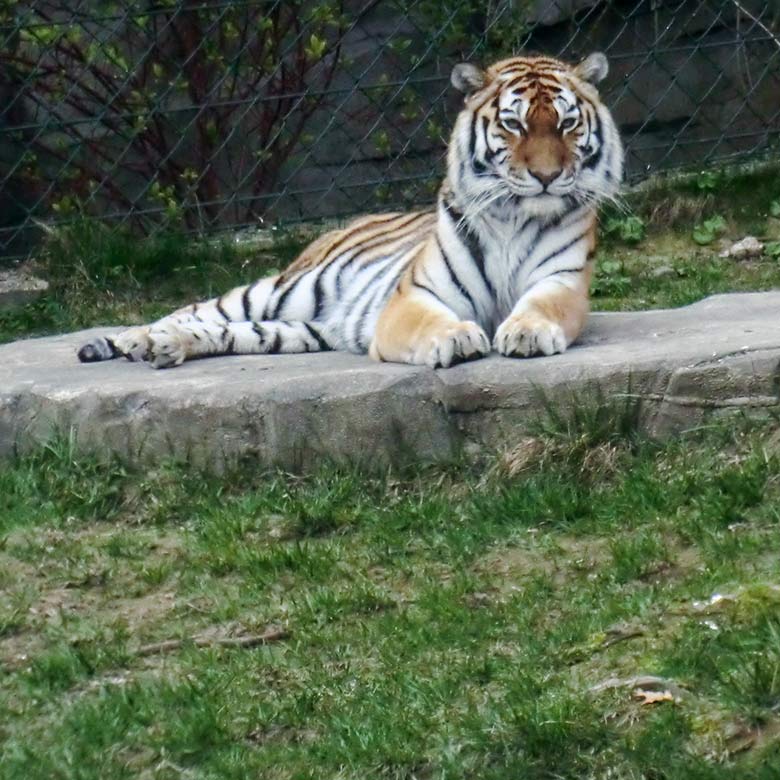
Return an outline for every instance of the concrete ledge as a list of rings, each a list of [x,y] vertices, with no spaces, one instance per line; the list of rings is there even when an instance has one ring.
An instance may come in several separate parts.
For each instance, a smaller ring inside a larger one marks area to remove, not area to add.
[[[202,360],[163,372],[123,361],[81,365],[74,353],[91,333],[106,333],[106,328],[0,346],[0,456],[31,449],[54,433],[73,431],[81,449],[118,454],[132,460],[152,460],[169,455],[219,468],[224,462],[249,455],[263,463],[306,469],[325,457],[381,462],[402,460],[441,461],[459,454],[509,447],[543,410],[542,393],[562,406],[591,399],[596,386],[606,395],[625,393],[628,387],[643,398],[644,424],[651,434],[663,437],[701,424],[707,416],[735,411],[762,412],[780,408],[780,291],[715,296],[683,309],[594,314],[581,342],[564,355],[523,361],[494,357],[444,370],[375,363],[364,357],[337,353],[284,356],[244,356]]]

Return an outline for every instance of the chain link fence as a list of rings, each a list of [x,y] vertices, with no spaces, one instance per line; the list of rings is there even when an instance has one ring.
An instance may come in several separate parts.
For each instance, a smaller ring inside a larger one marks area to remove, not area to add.
[[[441,177],[446,140],[460,99],[448,86],[452,64],[466,59],[486,63],[511,53],[541,51],[574,61],[597,49],[608,53],[612,71],[601,92],[619,122],[628,150],[628,176],[634,181],[657,171],[742,159],[777,148],[780,127],[779,3],[750,0],[613,0],[237,0],[146,0],[126,3],[80,0],[0,0],[0,263],[29,256],[46,228],[90,216],[146,234],[166,228],[201,234],[431,203]]]

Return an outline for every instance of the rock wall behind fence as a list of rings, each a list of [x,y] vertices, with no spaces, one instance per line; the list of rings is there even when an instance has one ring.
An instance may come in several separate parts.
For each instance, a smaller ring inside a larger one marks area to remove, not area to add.
[[[627,175],[632,182],[666,169],[703,168],[716,161],[741,159],[776,147],[780,133],[780,44],[729,2],[653,2],[597,3],[592,0],[561,0],[557,3],[536,2],[529,15],[529,31],[512,42],[509,50],[552,53],[575,61],[596,50],[607,52],[612,71],[600,91],[616,117],[627,147]],[[449,72],[459,57],[444,57],[415,72],[408,85],[378,96],[385,106],[386,116],[377,123],[372,95],[380,78],[402,81],[405,73],[391,55],[377,55],[389,35],[418,35],[410,21],[399,26],[397,18],[378,9],[373,22],[354,32],[344,44],[355,66],[340,78],[340,87],[354,82],[355,90],[302,169],[289,171],[289,179],[280,191],[291,194],[279,199],[273,212],[282,217],[351,212],[355,204],[401,206],[430,198],[441,175],[446,136],[460,100],[449,86]],[[420,113],[405,111],[405,97],[410,91],[422,108]],[[511,14],[512,0],[503,4]],[[759,2],[742,6],[762,8]],[[483,51],[475,59],[486,60]]]

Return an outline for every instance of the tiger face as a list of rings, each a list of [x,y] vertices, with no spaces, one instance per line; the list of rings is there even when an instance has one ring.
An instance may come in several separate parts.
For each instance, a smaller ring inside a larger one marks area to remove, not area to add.
[[[516,58],[500,61],[485,71],[468,64],[457,65],[452,75],[453,84],[466,94],[465,105],[458,119],[450,148],[450,174],[457,182],[456,188],[482,200],[521,199],[525,211],[538,215],[555,215],[578,203],[595,203],[615,195],[622,179],[623,155],[617,131],[611,116],[600,100],[595,85],[606,76],[608,69],[605,55],[596,53],[575,67],[549,58]]]

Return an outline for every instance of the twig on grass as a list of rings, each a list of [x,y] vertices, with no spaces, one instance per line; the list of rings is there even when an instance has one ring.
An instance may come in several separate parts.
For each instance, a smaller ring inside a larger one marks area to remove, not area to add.
[[[632,628],[630,629],[618,629],[608,632],[610,635],[602,643],[599,649],[606,649],[621,642],[635,638],[641,637],[646,635],[646,631],[641,628]]]
[[[672,693],[676,698],[682,696],[687,692],[671,679],[656,676],[646,675],[640,675],[626,678],[611,677],[589,688],[589,693],[594,694],[613,689],[620,688],[664,689]]]
[[[214,647],[249,648],[284,639],[289,636],[289,631],[282,628],[270,629],[262,634],[237,637],[214,638],[206,637],[195,637],[179,639],[172,639],[140,646],[136,652],[137,656],[148,656],[177,650],[189,644],[199,647]]]

